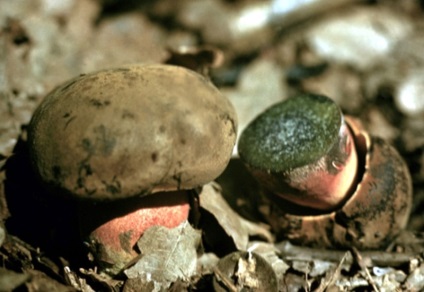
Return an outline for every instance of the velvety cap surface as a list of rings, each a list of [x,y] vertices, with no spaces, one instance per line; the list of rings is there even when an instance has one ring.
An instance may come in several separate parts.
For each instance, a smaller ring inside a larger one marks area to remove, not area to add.
[[[288,99],[271,107],[261,114],[245,129],[240,138],[238,149],[241,158],[252,167],[263,170],[278,171],[286,171],[312,163],[316,161],[328,152],[337,140],[342,121],[342,115],[338,106],[330,99],[324,96],[311,94],[306,94]]]

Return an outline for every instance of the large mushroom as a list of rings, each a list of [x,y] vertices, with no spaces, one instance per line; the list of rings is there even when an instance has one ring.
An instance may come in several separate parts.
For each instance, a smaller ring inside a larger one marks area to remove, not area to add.
[[[131,65],[120,68],[105,70],[76,77],[51,92],[43,101],[35,112],[28,128],[28,142],[32,163],[36,173],[52,193],[66,197],[80,199],[84,215],[81,220],[83,234],[88,235],[88,242],[100,263],[107,263],[110,272],[117,273],[135,254],[133,246],[147,226],[158,224],[172,227],[187,219],[189,199],[187,191],[193,189],[213,180],[224,170],[230,158],[235,143],[237,128],[236,115],[232,105],[207,79],[196,73],[182,67],[166,65]]]

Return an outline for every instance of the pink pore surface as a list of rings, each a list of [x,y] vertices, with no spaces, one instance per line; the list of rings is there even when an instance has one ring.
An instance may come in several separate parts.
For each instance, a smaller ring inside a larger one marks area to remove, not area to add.
[[[341,133],[346,136],[345,152],[347,156],[345,163],[341,164],[332,164],[337,170],[334,174],[322,169],[309,174],[306,180],[295,185],[291,183],[291,186],[299,190],[303,191],[308,194],[304,196],[299,196],[288,194],[281,195],[282,197],[299,205],[322,210],[331,210],[337,208],[342,203],[346,201],[355,188],[358,164],[358,159],[354,141],[350,132],[347,126],[344,126]]]
[[[172,228],[177,226],[188,218],[189,211],[190,207],[189,202],[189,197],[186,191],[176,191],[174,192],[163,192],[149,195],[140,199],[139,209],[119,217],[117,217],[101,225],[89,234],[92,240],[93,238],[100,244],[111,249],[120,250],[125,249],[122,245],[122,239],[124,236],[126,243],[124,244],[132,248],[131,250],[143,233],[149,228],[156,225]]]

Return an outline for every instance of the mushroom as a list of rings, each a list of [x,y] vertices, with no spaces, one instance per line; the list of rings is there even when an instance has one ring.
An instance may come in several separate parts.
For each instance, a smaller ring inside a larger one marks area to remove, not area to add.
[[[259,180],[271,190],[282,197],[297,204],[322,210],[331,210],[340,205],[350,191],[356,179],[357,157],[354,144],[339,107],[331,99],[318,95],[304,95],[297,98],[289,99],[285,102],[275,105],[254,120],[242,133],[238,148],[240,157]]]
[[[90,233],[89,244],[96,253],[95,257],[112,265],[111,271],[115,272],[134,256],[132,246],[146,228],[145,222],[174,225],[187,218],[189,199],[187,192],[215,179],[225,168],[230,158],[235,143],[237,128],[236,114],[232,105],[207,79],[192,71],[178,66],[162,65],[130,65],[124,67],[105,70],[76,77],[51,92],[35,111],[28,129],[28,141],[30,156],[35,172],[52,193],[81,201],[83,233]],[[127,255],[123,260],[113,256],[118,241]],[[153,206],[154,211],[137,211],[145,206]],[[172,218],[164,213],[176,211],[178,219]],[[152,198],[139,198],[151,194]],[[173,211],[165,206],[178,208]],[[155,206],[164,209],[159,212]],[[146,220],[147,215],[154,219]]]
[[[312,94],[304,94],[286,100],[271,107],[256,118],[242,133],[238,147],[240,157],[252,174],[267,191],[276,212],[270,221],[278,234],[297,243],[328,247],[338,247],[379,248],[388,244],[406,225],[410,212],[412,201],[412,184],[408,168],[395,149],[380,138],[370,136],[356,119],[343,116],[336,104],[328,97]]]

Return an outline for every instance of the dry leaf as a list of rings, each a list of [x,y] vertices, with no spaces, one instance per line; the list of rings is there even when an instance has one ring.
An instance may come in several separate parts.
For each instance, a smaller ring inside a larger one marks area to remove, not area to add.
[[[279,251],[274,244],[263,242],[253,241],[249,243],[247,251],[256,253],[261,256],[269,263],[276,274],[278,281],[282,282],[285,274],[290,267],[287,263],[278,256]]]
[[[405,283],[405,288],[409,291],[422,291],[423,288],[424,290],[424,264],[422,264],[417,268],[413,270],[413,271],[408,277]]]
[[[213,215],[225,232],[234,242],[235,247],[239,250],[246,250],[250,234],[251,235],[257,235],[271,241],[273,237],[270,233],[267,228],[262,225],[251,222],[243,218],[230,207],[223,197],[219,189],[218,185],[214,183],[211,183],[204,186],[199,196],[200,204],[201,208]]]
[[[26,282],[30,277],[28,274],[22,273],[18,273],[2,268],[0,268],[0,291],[11,291],[17,288]]]
[[[278,281],[274,271],[268,262],[258,254],[251,252],[244,252],[238,251],[229,254],[219,261],[215,270],[214,277],[213,286],[216,292],[231,291],[278,291]]]
[[[125,273],[129,279],[139,278],[147,283],[152,281],[154,285],[154,291],[158,291],[169,288],[172,283],[180,279],[187,280],[196,274],[197,258],[197,248],[200,243],[201,237],[201,233],[192,228],[189,223],[185,221],[177,227],[172,229],[160,226],[155,226],[147,230],[137,243],[142,255],[141,259],[133,266],[125,271]]]

